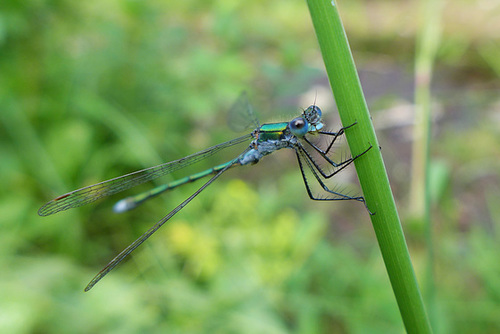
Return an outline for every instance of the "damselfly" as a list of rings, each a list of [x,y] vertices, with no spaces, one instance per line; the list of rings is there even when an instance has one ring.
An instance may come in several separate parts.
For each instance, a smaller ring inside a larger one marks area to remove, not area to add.
[[[134,208],[145,201],[166,191],[211,175],[213,176],[197,190],[108,263],[88,284],[84,291],[89,290],[124,259],[209,185],[231,167],[256,164],[263,157],[283,148],[294,149],[308,195],[313,200],[329,201],[338,200],[355,200],[365,204],[364,198],[347,195],[328,187],[325,181],[335,175],[369,150],[371,146],[363,152],[355,156],[335,163],[329,156],[333,145],[339,136],[356,123],[342,128],[337,132],[323,131],[322,112],[318,106],[312,105],[303,111],[302,115],[288,122],[272,123],[260,125],[244,93],[230,111],[230,123],[234,127],[247,128],[253,126],[254,130],[248,134],[204,150],[180,159],[138,171],[89,186],[61,195],[42,206],[37,213],[42,217],[90,203],[105,196],[109,196],[184,168],[202,160],[222,150],[247,141],[251,142],[242,153],[232,160],[203,171],[160,186],[141,194],[125,198],[114,205],[114,212],[123,212]],[[320,135],[326,136],[329,141],[326,149],[322,149],[310,139]],[[311,181],[316,181],[323,195],[317,195],[312,189]],[[323,160],[321,164],[317,162],[318,158]]]

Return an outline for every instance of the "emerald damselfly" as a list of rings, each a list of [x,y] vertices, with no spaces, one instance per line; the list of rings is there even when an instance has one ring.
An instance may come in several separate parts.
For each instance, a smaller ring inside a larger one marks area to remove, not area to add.
[[[314,104],[305,109],[301,115],[288,122],[270,123],[260,125],[247,99],[246,94],[242,94],[230,111],[230,125],[242,128],[253,126],[254,130],[250,133],[183,158],[141,170],[79,189],[57,197],[41,207],[37,213],[41,216],[46,216],[93,202],[103,197],[112,195],[174,172],[207,158],[224,149],[250,141],[245,150],[235,158],[224,163],[205,170],[165,184],[143,193],[125,198],[114,205],[114,211],[119,213],[133,209],[143,202],[164,192],[211,175],[213,176],[190,196],[160,220],[107,264],[86,286],[85,291],[89,290],[131,253],[208,186],[229,169],[238,166],[255,164],[265,156],[283,148],[289,148],[295,151],[302,177],[308,194],[311,199],[320,201],[353,200],[361,202],[366,206],[364,198],[360,196],[350,196],[328,186],[325,181],[335,175],[369,150],[371,146],[362,153],[335,163],[329,156],[335,141],[349,128],[355,125],[355,123],[334,132],[324,131],[321,109]],[[322,149],[309,138],[317,135],[326,136],[329,140],[326,149]],[[318,195],[312,190],[311,181],[316,181],[323,195]],[[317,161],[318,157],[323,160],[325,167]]]

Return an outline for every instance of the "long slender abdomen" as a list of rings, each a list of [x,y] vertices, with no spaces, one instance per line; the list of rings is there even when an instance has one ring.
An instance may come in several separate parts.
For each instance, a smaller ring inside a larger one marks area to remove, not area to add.
[[[234,161],[230,161],[225,163],[203,171],[201,172],[190,175],[163,185],[161,185],[150,190],[137,195],[131,196],[121,200],[116,203],[113,207],[113,211],[117,213],[121,213],[133,209],[145,201],[158,195],[166,191],[170,190],[188,183],[193,182],[209,175],[215,174],[229,165],[233,163],[232,167],[240,164],[234,163]]]

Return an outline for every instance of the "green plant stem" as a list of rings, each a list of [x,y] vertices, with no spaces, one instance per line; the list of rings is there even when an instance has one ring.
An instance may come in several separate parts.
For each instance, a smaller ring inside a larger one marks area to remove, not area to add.
[[[428,186],[427,186],[429,158],[429,148],[431,128],[431,99],[430,86],[432,77],[433,65],[440,39],[441,33],[440,21],[442,2],[438,0],[421,0],[421,7],[420,24],[418,35],[415,65],[415,124],[413,134],[414,139],[412,153],[412,174],[410,192],[410,210],[418,219],[422,219],[428,216],[429,205]]]
[[[327,72],[339,111],[340,117],[344,126],[357,122],[356,126],[346,130],[346,137],[353,156],[363,151],[370,146],[374,147],[355,163],[359,179],[368,207],[374,214],[370,216],[391,283],[407,333],[432,333],[427,317],[412,265],[386,172],[375,133],[361,87],[359,80],[336,4],[329,0],[309,0],[307,1]]]
[[[430,208],[431,202],[429,170],[430,166],[430,159],[429,155],[431,132],[431,85],[433,66],[441,37],[441,19],[443,3],[441,0],[421,0],[420,20],[417,41],[415,64],[415,122],[413,134],[412,165],[412,172],[410,192],[409,210],[417,221],[425,225],[426,233],[426,242],[428,253],[426,276],[424,287],[424,294],[429,312],[431,323],[434,328],[438,328],[438,320],[436,316],[436,303],[434,279],[434,250]]]

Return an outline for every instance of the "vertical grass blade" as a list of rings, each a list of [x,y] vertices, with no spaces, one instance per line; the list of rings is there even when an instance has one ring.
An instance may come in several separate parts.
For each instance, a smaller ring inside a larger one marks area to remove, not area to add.
[[[426,278],[424,284],[424,294],[428,309],[431,323],[434,328],[438,328],[438,320],[436,316],[436,304],[434,278],[434,249],[430,209],[431,205],[429,170],[430,163],[429,158],[431,131],[431,85],[434,62],[441,38],[441,19],[443,2],[439,0],[420,0],[419,28],[417,38],[417,43],[415,63],[415,124],[413,133],[412,166],[409,209],[414,219],[425,225],[426,233],[426,241],[428,256]]]
[[[434,0],[423,0],[419,2],[421,6],[420,15],[420,25],[418,33],[417,46],[415,64],[415,124],[413,134],[414,139],[412,153],[412,174],[410,192],[410,210],[417,218],[421,219],[426,216],[429,207],[427,190],[428,166],[430,136],[431,130],[431,101],[430,86],[432,78],[433,64],[440,41],[441,31],[440,25],[442,9],[442,2]]]
[[[360,183],[369,209],[376,214],[371,216],[372,222],[389,277],[405,327],[408,333],[430,333],[431,329],[427,317],[414,272],[384,165],[377,140],[367,107],[336,3],[329,0],[309,0],[307,1],[327,72],[339,111],[340,117],[344,126],[357,122],[356,126],[346,130],[346,136],[352,155],[362,152],[372,144],[373,149],[355,162]]]

